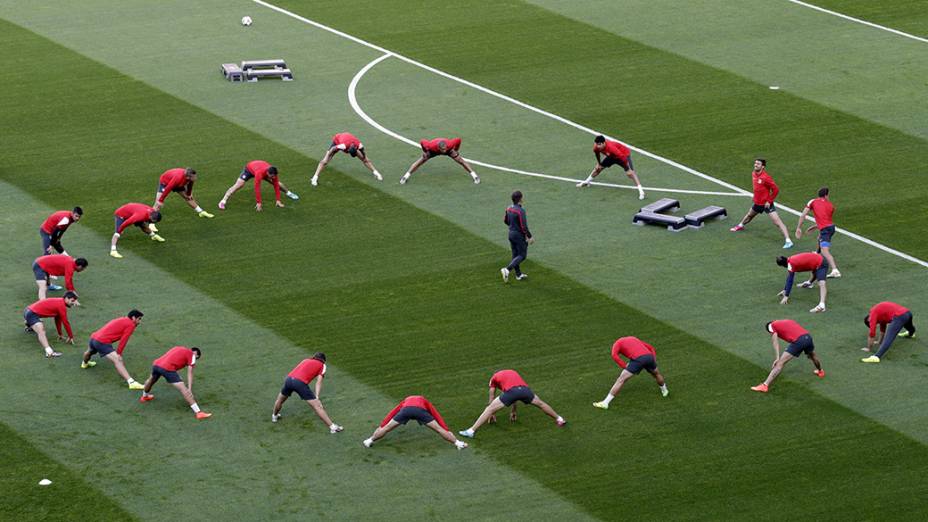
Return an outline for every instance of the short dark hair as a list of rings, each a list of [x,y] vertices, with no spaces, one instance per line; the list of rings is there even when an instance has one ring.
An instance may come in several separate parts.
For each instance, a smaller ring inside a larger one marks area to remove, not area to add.
[[[770,327],[772,323],[772,321],[768,322],[767,322],[764,328],[769,334],[770,331]]]
[[[788,263],[788,259],[784,256],[778,256],[776,259],[776,264],[783,267],[787,267]]]
[[[74,260],[77,267],[85,268],[89,265],[87,259],[83,258],[78,258]]]
[[[78,215],[82,215],[83,213],[83,209],[79,206],[75,206],[72,211],[72,213]]]
[[[519,190],[512,192],[511,199],[514,204],[518,204],[522,199],[523,198],[523,194]]]
[[[868,328],[870,327],[870,323],[869,314],[864,317],[864,323]]]
[[[127,317],[131,319],[137,318],[141,318],[145,315],[142,312],[136,309],[132,309],[127,315]]]
[[[77,299],[78,297],[76,293],[72,291],[67,291],[63,296],[64,299]]]
[[[278,171],[276,167],[275,166],[271,166],[267,169],[267,173],[270,175],[277,175],[278,173]]]
[[[358,147],[354,145],[351,146],[347,148],[347,152],[352,156],[356,156],[358,149]]]
[[[318,360],[324,363],[326,362],[326,355],[322,352],[317,352],[313,355],[312,359]]]
[[[597,135],[594,139],[594,143],[598,143],[599,144],[604,143],[606,142],[606,138],[602,135]]]
[[[754,159],[756,160],[754,161],[759,161],[764,166],[766,166],[766,159],[759,157]]]
[[[197,358],[199,358],[202,356],[202,352],[200,348],[196,347],[191,347],[191,350],[195,353]]]
[[[186,168],[185,172],[185,176],[192,176],[197,175],[197,171],[191,168]]]
[[[162,215],[160,211],[154,210],[150,213],[150,221],[156,223],[161,221],[162,217]]]
[[[818,193],[818,197],[824,197],[828,195],[829,193],[829,188],[827,187],[823,187],[819,189]]]

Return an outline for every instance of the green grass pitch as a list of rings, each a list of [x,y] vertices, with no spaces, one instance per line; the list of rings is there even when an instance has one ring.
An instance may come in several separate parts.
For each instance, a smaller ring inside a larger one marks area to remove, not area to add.
[[[739,236],[726,230],[747,210],[748,198],[652,157],[634,155],[644,186],[692,193],[650,191],[649,200],[673,195],[689,210],[716,203],[728,208],[729,220],[677,233],[629,223],[640,204],[631,190],[601,187],[579,190],[567,182],[478,167],[479,187],[444,157],[429,161],[404,187],[396,182],[419,152],[364,121],[348,101],[348,86],[355,78],[357,107],[380,126],[405,138],[462,135],[464,157],[519,170],[580,180],[592,166],[589,133],[392,56],[359,75],[382,52],[251,2],[0,2],[0,42],[6,64],[0,99],[0,184],[2,359],[0,366],[0,520],[230,519],[235,520],[503,519],[924,520],[928,455],[925,341],[900,340],[876,368],[858,362],[867,331],[860,321],[871,304],[887,299],[905,303],[919,318],[928,305],[925,267],[839,233],[833,250],[845,278],[829,282],[829,312],[811,316],[816,297],[799,289],[785,308],[773,298],[783,282],[779,233],[761,216]],[[927,258],[923,172],[928,155],[923,45],[783,2],[701,3],[501,1],[448,4],[386,0],[351,3],[281,0],[277,6],[746,189],[753,156],[766,155],[784,204],[799,210],[822,184],[831,186],[838,225],[919,259]],[[38,252],[37,226],[51,210],[84,206],[86,218],[64,236],[69,252],[89,258],[90,268],[76,278],[83,306],[71,313],[78,343],[50,362],[20,326],[21,309],[36,298],[29,265]],[[492,371],[512,367],[570,423],[560,430],[539,412],[522,408],[518,423],[484,427],[467,451],[459,452],[412,424],[367,450],[359,444],[398,400],[413,393],[429,396],[455,431],[467,427],[481,411]],[[147,313],[125,354],[130,373],[143,379],[152,360],[176,343],[203,347],[194,393],[213,418],[197,424],[177,393],[161,382],[152,403],[141,405],[106,362],[84,371],[77,364],[90,332],[133,307]],[[160,245],[131,230],[120,242],[123,261],[106,256],[114,208],[128,201],[151,203],[160,171],[183,164],[201,172],[194,194],[216,219],[199,219],[173,195],[167,201]],[[280,423],[270,424],[270,408],[285,375],[299,360],[321,349],[330,357],[322,401],[345,432],[332,436],[304,404],[289,400]],[[767,396],[748,391],[767,373],[772,355],[763,323],[787,316],[809,327],[829,376],[819,381],[806,360],[791,362]],[[594,409],[618,374],[608,348],[621,335],[636,335],[654,344],[672,395],[664,400],[648,376],[634,378],[607,412]],[[255,214],[249,184],[219,213],[216,203],[248,159],[271,160],[301,200]],[[522,189],[536,242],[525,267],[531,279],[503,286],[497,271],[510,257],[501,214],[513,189]],[[884,10],[862,1],[828,0],[822,6],[923,36],[928,26],[925,1],[901,2]],[[346,129],[358,135],[387,181],[376,183],[357,161],[337,156],[314,189],[308,181],[332,134]],[[220,62],[286,58],[296,81],[230,85],[217,74]],[[598,180],[627,184],[613,168]],[[814,238],[803,238],[793,251],[814,249]],[[717,37],[693,41],[697,27]],[[247,29],[237,23],[246,13],[256,22]],[[782,212],[790,230],[797,218]]]

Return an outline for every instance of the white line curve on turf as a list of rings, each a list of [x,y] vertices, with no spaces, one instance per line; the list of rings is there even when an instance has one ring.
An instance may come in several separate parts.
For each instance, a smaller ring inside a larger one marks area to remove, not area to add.
[[[924,43],[928,43],[928,38],[919,37],[905,32],[864,20],[849,16],[842,13],[823,8],[815,5],[798,0],[787,0],[788,2],[847,20],[898,35],[907,38]]]
[[[352,79],[348,87],[348,102],[357,115],[374,128],[387,135],[414,147],[420,150],[420,144],[415,141],[396,132],[384,126],[375,120],[364,111],[357,100],[356,90],[360,81],[373,67],[389,58],[394,57],[393,53],[388,52],[370,62],[360,69]],[[528,176],[567,182],[576,183],[583,180],[516,169],[479,161],[471,158],[463,157],[467,162],[494,170]],[[647,191],[673,193],[745,197],[745,194],[737,193],[649,187],[643,187]],[[593,185],[634,190],[638,190],[635,186],[615,184],[602,182],[590,182]]]
[[[356,37],[261,0],[251,0],[256,3],[286,16],[375,50],[446,78],[468,86],[531,111],[537,113],[593,135],[601,133],[562,117],[538,108],[487,88],[437,69]],[[641,154],[717,184],[743,195],[752,195],[752,193],[734,185],[669,159],[636,147],[626,144],[631,149]],[[927,268],[928,262],[894,249],[855,233],[836,227],[836,231],[885,252]],[[797,216],[800,212],[781,204],[778,208]],[[814,222],[814,218],[808,217],[810,221]]]

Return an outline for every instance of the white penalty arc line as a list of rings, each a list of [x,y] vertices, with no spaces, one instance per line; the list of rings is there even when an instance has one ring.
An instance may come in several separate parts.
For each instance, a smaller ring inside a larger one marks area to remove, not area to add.
[[[357,100],[356,92],[358,84],[368,71],[386,59],[394,57],[393,53],[388,52],[373,60],[358,71],[351,81],[348,88],[348,96],[349,104],[359,117],[376,129],[385,134],[419,149],[420,144],[382,125],[367,114],[362,108]],[[521,170],[479,161],[471,158],[463,157],[467,162],[494,170],[527,176],[567,182],[574,184],[582,180],[577,179],[540,173]],[[730,192],[704,191],[649,187],[642,187],[646,190],[656,192],[726,196],[745,197],[745,194]],[[615,184],[602,182],[592,182],[591,184],[605,187],[638,190],[635,186]]]
[[[847,20],[898,35],[907,38],[924,43],[928,43],[928,38],[919,37],[905,32],[867,21],[853,17],[798,0],[787,0],[788,2]]]
[[[257,4],[263,6],[289,17],[388,55],[380,58],[385,58],[391,56],[410,64],[446,78],[468,86],[480,91],[590,134],[595,135],[600,133],[570,120],[525,103],[505,95],[398,54],[349,34],[304,17],[282,8],[261,0],[251,0]],[[630,145],[630,149],[637,151],[641,154],[744,195],[751,195],[751,192],[669,159]],[[885,252],[922,266],[928,269],[928,262],[889,247],[860,235],[841,228],[835,228],[838,232]],[[800,212],[785,206],[778,208],[798,216]]]

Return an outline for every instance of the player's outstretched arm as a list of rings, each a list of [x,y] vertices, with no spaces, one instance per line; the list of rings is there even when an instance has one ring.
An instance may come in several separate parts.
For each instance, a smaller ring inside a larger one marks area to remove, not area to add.
[[[321,393],[323,380],[324,376],[320,374],[316,379],[315,388],[315,394],[317,398],[317,399],[321,397]]]
[[[801,239],[802,231],[801,227],[809,212],[809,207],[805,207],[798,219],[798,222],[795,231],[795,235],[796,239]]]
[[[774,364],[776,363],[780,356],[778,337],[776,333],[773,333],[771,337],[772,341],[773,348],[775,355],[774,360]]]
[[[194,366],[187,366],[187,375],[188,379],[187,384],[187,388],[188,392],[192,395],[192,387],[194,380]]]

